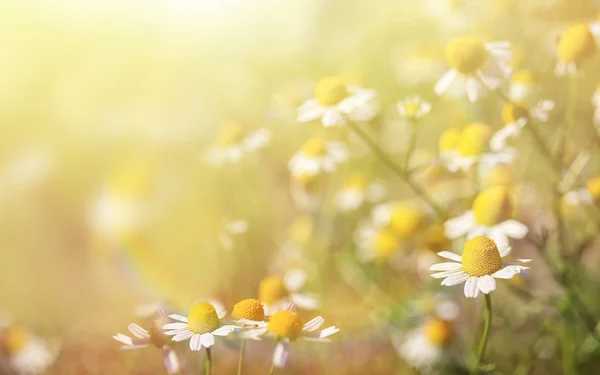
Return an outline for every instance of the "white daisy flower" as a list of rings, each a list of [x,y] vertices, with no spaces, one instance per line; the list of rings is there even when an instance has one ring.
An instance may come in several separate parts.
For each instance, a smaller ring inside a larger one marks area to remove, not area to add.
[[[324,318],[318,316],[306,323],[304,323],[297,312],[289,310],[281,310],[271,316],[267,326],[254,330],[254,335],[259,336],[266,335],[275,338],[277,342],[272,359],[274,367],[281,368],[285,367],[289,353],[289,348],[290,342],[300,339],[317,342],[330,342],[329,337],[341,330],[334,326],[327,327],[319,332],[316,331],[324,324]]]
[[[360,223],[354,235],[354,239],[357,249],[357,258],[362,262],[370,262],[379,258],[388,259],[397,253],[401,246],[401,241],[391,230],[384,228],[379,228],[374,226],[371,221],[365,220]]]
[[[374,117],[378,111],[378,106],[375,101],[375,91],[346,85],[340,77],[325,77],[316,84],[315,91],[315,98],[307,101],[299,107],[297,120],[300,122],[309,122],[320,118],[324,127],[335,127],[345,125],[348,118],[354,121],[368,121]]]
[[[511,77],[509,87],[509,98],[513,101],[519,103],[524,102],[531,97],[535,90],[534,79],[533,73],[527,69],[521,69],[514,72]]]
[[[178,342],[188,340],[190,341],[189,346],[192,351],[199,351],[204,347],[208,349],[215,344],[215,336],[227,336],[239,328],[236,326],[223,323],[222,319],[228,314],[224,309],[217,312],[216,308],[212,304],[205,302],[197,302],[190,310],[188,317],[177,314],[172,314],[168,316],[178,322],[165,324],[162,328],[165,330],[165,335],[173,336],[172,341]]]
[[[385,194],[385,187],[382,182],[377,181],[369,183],[363,175],[358,173],[355,173],[348,176],[344,181],[342,189],[338,191],[334,199],[337,207],[341,212],[351,212],[361,207],[366,202],[376,202],[382,200]]]
[[[453,39],[446,47],[446,58],[451,68],[436,84],[434,90],[439,95],[444,94],[459,77],[464,81],[466,95],[471,102],[477,101],[484,94],[484,84],[490,91],[498,88],[503,80],[510,72],[509,64],[513,57],[510,43],[505,41],[486,43],[472,37],[464,36]]]
[[[341,142],[326,141],[321,138],[313,138],[308,140],[296,154],[292,158],[289,162],[288,167],[293,177],[298,179],[309,178],[324,173],[330,173],[334,171],[337,165],[347,160],[348,154],[345,146]]]
[[[485,236],[490,238],[501,248],[505,248],[509,246],[509,238],[518,239],[524,238],[528,232],[527,226],[511,218],[512,214],[513,205],[509,190],[506,186],[491,186],[480,192],[473,202],[472,210],[467,211],[459,216],[448,220],[444,223],[445,233],[448,238],[453,239],[466,235],[468,239],[478,236]]]
[[[555,72],[557,76],[571,75],[575,74],[583,61],[590,59],[596,52],[598,42],[596,39],[600,37],[600,24],[596,22],[591,24],[579,23],[573,25],[564,30],[558,41],[557,50],[557,62]]]
[[[510,254],[511,248],[507,247],[500,252],[494,241],[484,236],[478,236],[466,241],[462,256],[448,251],[441,251],[438,255],[452,261],[433,265],[429,270],[436,271],[431,277],[444,279],[441,284],[447,286],[453,286],[465,282],[464,293],[467,298],[476,298],[480,292],[488,294],[496,289],[496,279],[510,279],[530,268],[519,264],[530,262],[530,259],[519,259],[503,264],[502,259]]]
[[[218,236],[218,241],[221,248],[227,251],[231,251],[234,247],[234,237],[242,234],[247,232],[248,228],[247,221],[241,219],[232,221],[226,220],[225,221]]]
[[[17,325],[11,323],[9,318],[0,325],[0,339],[10,367],[18,374],[29,375],[44,373],[49,366],[55,361],[58,349],[39,336],[37,336],[24,327]]]
[[[231,315],[233,322],[243,328],[249,328],[266,327],[267,322],[265,321],[266,317],[264,308],[260,301],[256,299],[245,299],[240,301],[234,305]],[[246,338],[251,338],[255,339],[254,335],[251,335],[242,337]]]
[[[307,275],[303,270],[297,269],[289,270],[283,277],[277,275],[268,277],[262,280],[259,286],[258,296],[263,305],[266,314],[271,315],[286,308],[291,302],[304,310],[315,310],[318,306],[318,300],[314,294],[305,293],[299,292],[306,283]]]
[[[113,336],[113,339],[122,343],[121,350],[133,350],[146,348],[151,345],[163,351],[163,359],[165,368],[168,374],[178,374],[180,371],[180,364],[176,353],[169,345],[169,341],[161,332],[159,328],[166,319],[163,313],[159,311],[156,316],[156,318],[153,322],[154,327],[149,331],[134,323],[129,324],[128,330],[135,338],[119,333]]]
[[[217,142],[207,150],[204,156],[211,163],[216,166],[220,166],[229,163],[238,163],[246,154],[257,151],[266,147],[270,144],[271,132],[268,128],[259,129],[249,133],[244,132],[241,124],[237,123],[228,123],[219,131]]]
[[[549,113],[555,106],[554,102],[550,100],[544,100],[539,102],[532,108],[528,110],[525,106],[512,103],[506,103],[502,110],[502,117],[505,123],[505,127],[494,133],[490,140],[490,149],[493,151],[502,151],[508,148],[506,144],[507,139],[516,137],[520,135],[521,131],[531,118],[541,122],[546,122],[549,117]]]
[[[426,116],[430,112],[431,108],[431,104],[418,96],[414,96],[409,98],[399,101],[396,106],[398,111],[402,118],[409,120],[417,120],[422,118]]]
[[[585,187],[580,189],[571,191],[565,194],[564,198],[565,203],[572,205],[582,204],[592,206],[598,201],[600,201],[600,176],[597,176],[588,180]]]

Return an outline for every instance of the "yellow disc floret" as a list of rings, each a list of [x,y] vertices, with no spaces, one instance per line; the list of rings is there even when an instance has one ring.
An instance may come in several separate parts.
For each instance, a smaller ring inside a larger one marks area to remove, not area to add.
[[[565,31],[559,39],[557,52],[559,60],[563,62],[580,62],[593,56],[596,49],[596,45],[593,34],[591,32],[587,24],[579,23],[572,26],[565,30]]]
[[[362,174],[358,173],[354,173],[346,177],[346,178],[343,183],[344,190],[345,189],[350,189],[363,190],[366,188],[367,184],[367,179]]]
[[[398,248],[398,240],[396,236],[391,231],[387,230],[381,230],[374,235],[373,240],[373,247],[375,252],[377,256],[384,258],[391,256]]]
[[[478,156],[486,152],[489,147],[489,142],[493,134],[493,131],[491,127],[482,123],[473,123],[466,126],[461,133],[459,145],[459,151],[462,156]]]
[[[500,254],[494,241],[484,236],[479,236],[468,240],[465,244],[462,256],[462,269],[469,275],[479,277],[492,274],[502,269],[502,263]]]
[[[323,106],[333,106],[337,104],[344,99],[349,95],[346,85],[342,78],[333,76],[329,77],[326,77],[320,80],[317,84],[315,88],[315,97],[318,103]]]
[[[281,310],[270,317],[267,330],[271,333],[281,338],[286,338],[290,340],[295,340],[301,333],[303,326],[303,322],[296,312],[285,310]]]
[[[409,204],[402,203],[398,203],[393,206],[390,224],[390,228],[399,239],[405,239],[414,234],[420,228],[423,217],[423,213],[415,207]]]
[[[446,58],[450,66],[462,74],[474,74],[484,66],[488,58],[488,54],[482,42],[474,37],[464,36],[453,39],[446,47]]]
[[[440,135],[439,142],[439,151],[441,152],[459,149],[461,131],[457,128],[451,128],[446,130]]]
[[[527,108],[521,105],[515,104],[516,103],[507,102],[502,109],[502,118],[505,124],[509,124],[514,123],[521,118],[528,119],[529,115]]]
[[[30,336],[29,332],[25,328],[18,326],[12,326],[3,331],[0,335],[0,348],[4,351],[9,354],[14,354],[20,352],[26,345],[29,340]]]
[[[259,297],[260,301],[267,303],[272,303],[277,301],[287,296],[288,292],[284,285],[282,276],[271,276],[262,280],[259,286]]]
[[[311,215],[301,215],[294,219],[290,225],[288,229],[288,234],[292,240],[299,244],[303,244],[307,242],[311,237],[313,233],[314,227],[314,221]]]
[[[324,156],[327,150],[326,147],[326,143],[324,139],[320,138],[310,138],[302,147],[302,152],[308,156],[313,157],[317,157]]]
[[[533,74],[530,70],[526,69],[520,69],[513,74],[511,78],[511,82],[515,84],[528,85],[532,85],[534,82],[534,76]]]
[[[448,343],[452,339],[453,335],[453,327],[451,323],[447,321],[437,318],[433,318],[425,323],[424,330],[425,334],[429,341],[435,345],[442,346]]]
[[[231,122],[223,126],[218,135],[218,144],[223,147],[231,146],[242,142],[244,136],[243,131],[241,124],[235,122]]]
[[[231,314],[233,318],[238,319],[244,319],[254,321],[264,321],[264,310],[262,305],[259,300],[253,299],[245,299],[235,304]]]
[[[203,302],[199,302],[191,308],[188,317],[188,329],[193,332],[199,334],[209,333],[220,327],[219,319],[215,309],[210,303]]]
[[[514,183],[513,172],[511,166],[504,164],[498,164],[491,169],[485,178],[485,186],[509,186]]]
[[[600,176],[597,176],[587,181],[586,186],[586,188],[590,194],[595,200],[599,201],[600,199]]]
[[[512,217],[513,205],[512,198],[509,189],[505,186],[492,186],[485,189],[478,194],[473,203],[472,209],[476,223],[485,226],[492,226],[505,221]]]

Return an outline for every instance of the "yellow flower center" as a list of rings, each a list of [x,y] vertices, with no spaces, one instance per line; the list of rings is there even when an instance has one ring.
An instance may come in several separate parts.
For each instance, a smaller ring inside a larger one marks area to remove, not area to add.
[[[533,74],[530,70],[526,69],[522,69],[517,71],[512,75],[511,80],[512,83],[527,85],[530,85],[534,83],[534,78]]]
[[[303,215],[296,218],[290,225],[288,229],[288,234],[295,242],[299,244],[303,244],[310,239],[312,235],[314,227],[313,219],[311,215]]]
[[[266,278],[262,280],[259,286],[259,297],[260,301],[267,303],[272,303],[277,301],[287,296],[288,292],[283,283],[283,278],[280,276],[272,276]]]
[[[199,302],[191,308],[188,317],[188,329],[193,332],[199,334],[209,333],[217,329],[220,325],[218,316],[215,309],[211,304],[204,302]]]
[[[244,319],[254,321],[264,321],[264,310],[262,305],[259,300],[253,299],[245,299],[234,305],[232,312],[232,316],[236,319]]]
[[[502,109],[502,118],[505,124],[514,123],[521,118],[528,119],[529,113],[527,109],[523,106],[519,105],[509,102],[507,102]]]
[[[108,175],[107,187],[109,191],[117,197],[126,199],[143,197],[151,194],[156,182],[156,177],[150,163],[138,162],[129,162],[119,166]]]
[[[317,84],[315,88],[315,97],[318,103],[323,106],[333,106],[337,104],[344,99],[349,95],[346,85],[342,78],[333,76],[331,77],[326,77],[320,80]]]
[[[592,33],[587,24],[579,23],[568,28],[562,35],[559,40],[557,49],[558,59],[564,62],[580,62],[593,56],[596,49],[596,44]]]
[[[223,147],[231,146],[242,142],[244,135],[242,126],[238,123],[233,122],[225,125],[220,131],[218,135],[218,144]]]
[[[303,322],[295,311],[281,310],[270,317],[267,330],[271,333],[279,337],[294,340],[298,337],[302,330],[303,326]]]
[[[419,102],[406,102],[408,103],[403,103],[402,106],[404,110],[404,117],[408,119],[414,119],[418,116],[421,105]]]
[[[396,236],[388,230],[381,230],[374,235],[373,241],[373,245],[376,255],[383,258],[386,258],[390,256],[397,250],[398,246],[398,240]]]
[[[506,186],[491,186],[479,193],[475,199],[472,207],[476,223],[485,226],[492,226],[507,220],[511,218],[512,215],[513,205],[509,190]]]
[[[479,156],[488,150],[489,146],[489,142],[493,134],[493,130],[490,126],[480,123],[472,123],[464,128],[461,133],[459,145],[459,151],[462,156]]]
[[[451,128],[446,130],[440,135],[439,142],[439,151],[445,151],[454,150],[459,148],[460,141],[460,137],[461,133],[459,129],[455,128]]]
[[[513,176],[512,170],[510,166],[505,164],[498,164],[490,170],[488,174],[485,179],[485,185],[489,187],[490,186],[508,186],[512,185],[514,181]]]
[[[326,143],[324,139],[320,138],[310,138],[302,147],[302,152],[308,156],[313,157],[323,157],[326,153]]]
[[[462,256],[462,267],[465,272],[470,275],[479,277],[492,274],[502,269],[502,263],[499,251],[493,240],[483,236],[479,236],[473,238],[465,243],[465,244]]]
[[[367,187],[367,182],[366,178],[362,175],[358,173],[354,173],[354,174],[349,175],[344,181],[343,185],[345,189],[354,189],[363,190]]]
[[[414,234],[419,228],[422,222],[423,216],[421,211],[411,205],[399,203],[395,205],[392,210],[393,210],[390,222],[390,228],[399,239],[405,239]]]
[[[425,334],[429,341],[436,345],[441,346],[445,345],[452,339],[453,333],[453,327],[451,323],[441,319],[437,318],[432,318],[425,324],[424,329]]]
[[[0,347],[5,351],[10,354],[18,353],[25,347],[30,337],[29,332],[25,328],[18,326],[14,326],[5,330],[0,338]]]
[[[446,47],[446,58],[450,66],[462,74],[473,74],[482,68],[488,59],[488,54],[484,47],[484,44],[479,40],[475,38],[467,36],[464,36],[453,39]]]
[[[600,176],[597,176],[587,181],[586,186],[586,188],[592,197],[596,200],[600,200]]]
[[[449,244],[449,240],[445,235],[444,227],[440,224],[434,224],[429,227],[425,231],[423,235],[423,249],[434,252],[438,252],[448,248]]]

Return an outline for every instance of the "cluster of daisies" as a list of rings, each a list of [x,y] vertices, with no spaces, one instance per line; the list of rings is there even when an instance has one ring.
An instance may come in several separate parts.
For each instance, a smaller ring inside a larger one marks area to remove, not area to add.
[[[303,293],[299,290],[305,282],[306,276],[303,271],[293,270],[282,276],[272,276],[264,279],[260,284],[258,292],[259,299],[244,299],[233,305],[232,312],[228,313],[223,304],[217,301],[206,300],[195,303],[185,316],[175,312],[160,304],[151,309],[152,317],[146,327],[131,322],[128,327],[131,336],[119,333],[112,337],[123,344],[122,350],[140,349],[152,346],[162,350],[165,368],[169,374],[178,374],[183,370],[177,351],[182,349],[175,343],[186,342],[190,351],[206,350],[208,362],[211,357],[211,349],[219,340],[244,342],[248,340],[260,341],[264,339],[271,339],[276,343],[272,359],[272,368],[285,368],[290,348],[290,343],[299,339],[316,342],[330,342],[329,337],[340,330],[334,326],[321,329],[325,321],[320,315],[305,322],[301,313],[296,312],[296,307],[312,310],[318,307],[317,301],[313,295]],[[241,345],[240,350],[245,350],[245,345]],[[143,309],[146,314],[149,309]]]

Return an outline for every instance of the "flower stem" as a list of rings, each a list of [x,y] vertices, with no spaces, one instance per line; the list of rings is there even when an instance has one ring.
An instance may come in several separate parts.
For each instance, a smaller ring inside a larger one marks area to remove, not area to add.
[[[272,362],[268,375],[274,375],[275,373],[275,364],[273,363]]]
[[[559,134],[557,154],[557,158],[560,162],[564,156],[565,144],[566,139],[572,132],[576,116],[577,103],[578,99],[578,75],[569,75],[569,87],[567,101],[567,106],[565,112],[564,122]]]
[[[370,148],[373,152],[380,160],[384,164],[398,176],[422,199],[432,208],[440,219],[444,220],[447,216],[446,211],[429,197],[424,190],[415,183],[411,178],[407,170],[396,164],[386,152],[382,150],[376,142],[371,139],[369,135],[364,132],[356,123],[348,122],[349,126]]]
[[[405,165],[404,167],[405,171],[409,171],[411,157],[414,151],[416,144],[417,135],[416,130],[417,130],[416,125],[414,120],[410,120],[409,122],[410,132],[410,136],[408,145],[406,153]]]
[[[243,372],[243,364],[245,355],[246,343],[246,339],[242,339],[241,342],[240,349],[238,366],[237,375],[241,375]]]
[[[205,364],[205,375],[210,375],[211,373],[212,368],[212,364],[211,349],[207,347],[206,350],[206,355],[207,353]]]
[[[484,294],[485,298],[486,309],[485,316],[484,330],[480,342],[478,352],[477,360],[475,366],[472,371],[472,375],[478,375],[479,373],[480,367],[484,357],[489,335],[492,319],[492,305],[491,298],[490,294]]]

